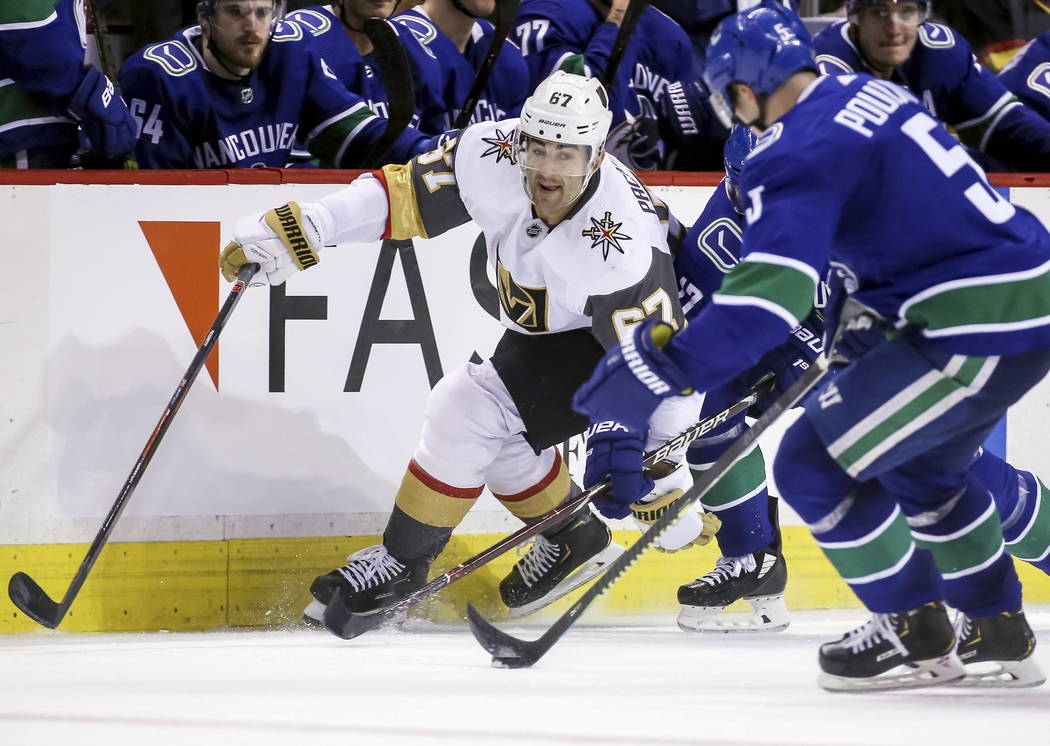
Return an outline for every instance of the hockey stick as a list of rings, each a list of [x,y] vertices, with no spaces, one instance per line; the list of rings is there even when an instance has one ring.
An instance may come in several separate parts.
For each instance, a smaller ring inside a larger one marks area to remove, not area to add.
[[[352,639],[380,625],[490,562],[521,543],[540,533],[581,508],[608,489],[608,482],[595,486],[545,514],[535,522],[527,525],[478,554],[440,575],[396,603],[371,612],[352,613],[338,593],[329,603],[324,614],[324,626],[334,634],[345,639]],[[658,465],[671,453],[683,448],[730,418],[748,409],[772,388],[772,375],[761,379],[746,397],[723,410],[697,423],[660,447],[646,454],[642,465],[652,477],[662,476]]]
[[[408,57],[398,38],[397,33],[389,21],[372,17],[365,22],[364,31],[373,45],[382,81],[387,94],[388,106],[386,126],[382,134],[377,138],[361,161],[363,169],[377,168],[384,165],[384,159],[397,139],[411,123],[415,113],[415,94]]]
[[[101,10],[95,7],[95,0],[85,0],[85,10],[94,32],[96,50],[102,71],[110,80],[115,82],[117,78],[110,64],[107,48],[108,28],[105,18]]]
[[[494,11],[495,21],[490,46],[480,68],[477,70],[474,82],[453,125],[453,129],[461,129],[467,126],[484,90],[487,85],[495,64],[504,44],[520,5],[520,0],[499,0]]]
[[[213,348],[219,335],[240,299],[248,282],[260,268],[258,264],[250,263],[242,267],[235,283],[212,325],[175,390],[125,483],[60,602],[53,601],[37,582],[24,572],[16,572],[9,580],[8,593],[14,605],[27,616],[43,626],[53,629],[60,624],[92,569],[126,505],[189,390]]]
[[[518,639],[494,627],[469,602],[467,608],[471,630],[477,640],[493,657],[493,665],[511,668],[524,668],[533,665],[561,638],[596,598],[604,593],[679,517],[688,507],[700,499],[751,447],[762,434],[821,380],[828,370],[828,361],[821,356],[791,388],[776,400],[745,434],[736,440],[733,444],[637,541],[612,563],[603,575],[537,640],[529,641]]]
[[[610,92],[614,86],[617,73],[628,43],[643,12],[649,7],[651,0],[631,0],[622,20],[611,52],[601,79],[603,86]]]

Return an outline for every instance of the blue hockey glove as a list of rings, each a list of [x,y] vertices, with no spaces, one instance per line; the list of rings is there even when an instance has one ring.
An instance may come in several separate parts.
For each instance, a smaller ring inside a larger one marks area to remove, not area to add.
[[[767,352],[747,374],[747,384],[751,386],[768,373],[774,373],[774,385],[772,394],[783,394],[794,384],[824,351],[823,335],[824,327],[822,314],[815,310],[792,333],[785,343]]]
[[[576,411],[589,416],[592,421],[614,421],[622,423],[637,431],[645,430],[652,413],[664,399],[675,396],[692,394],[692,389],[687,377],[662,349],[670,340],[675,330],[667,323],[649,320],[635,326],[632,334],[623,340],[619,346],[608,350],[590,378],[577,391],[573,400],[573,407]]]
[[[80,124],[89,139],[94,150],[111,159],[124,155],[133,149],[137,138],[137,125],[111,81],[96,68],[86,67],[81,81],[68,104],[69,114]]]
[[[609,479],[612,487],[593,501],[593,505],[604,517],[616,519],[627,517],[631,512],[631,505],[650,492],[654,486],[654,481],[644,475],[642,466],[645,431],[633,429],[614,421],[595,422],[588,431],[586,468],[584,478],[584,488],[589,488]]]
[[[826,310],[825,345],[829,347],[829,358],[833,364],[844,365],[859,358],[869,350],[887,339],[885,322],[878,314],[840,290],[833,293]]]

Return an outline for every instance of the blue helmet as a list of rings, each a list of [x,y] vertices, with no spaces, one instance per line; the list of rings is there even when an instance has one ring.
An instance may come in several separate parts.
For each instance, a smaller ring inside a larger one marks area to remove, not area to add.
[[[796,13],[778,4],[760,6],[724,19],[712,35],[707,51],[704,78],[711,92],[712,106],[726,127],[730,127],[735,120],[730,85],[735,82],[746,84],[761,97],[769,96],[794,74],[803,70],[818,71],[813,54],[810,36]]]
[[[729,197],[738,213],[743,214],[745,210],[739,187],[742,168],[745,160],[757,143],[758,139],[748,127],[737,124],[732,130],[724,148],[724,163],[726,174],[726,190]]]

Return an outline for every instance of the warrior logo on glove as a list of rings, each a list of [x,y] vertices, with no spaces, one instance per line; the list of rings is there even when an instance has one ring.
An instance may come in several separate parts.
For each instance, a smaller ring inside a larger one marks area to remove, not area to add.
[[[318,257],[303,234],[300,227],[301,215],[298,205],[294,203],[288,203],[268,213],[265,218],[267,225],[278,234],[290,249],[300,270],[316,265],[318,261]]]

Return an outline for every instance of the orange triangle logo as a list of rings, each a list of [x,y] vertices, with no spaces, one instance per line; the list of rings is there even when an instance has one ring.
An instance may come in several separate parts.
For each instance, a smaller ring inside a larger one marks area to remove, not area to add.
[[[150,247],[195,343],[200,345],[218,313],[219,299],[218,249],[220,237],[220,224],[216,222],[139,221],[140,227]],[[217,391],[219,376],[218,342],[205,363]]]

